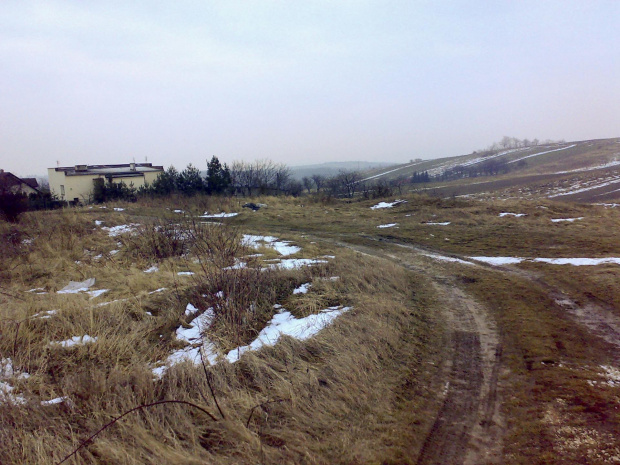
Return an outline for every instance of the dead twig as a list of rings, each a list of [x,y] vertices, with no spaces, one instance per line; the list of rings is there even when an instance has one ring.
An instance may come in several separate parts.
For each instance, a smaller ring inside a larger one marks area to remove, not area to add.
[[[214,421],[218,421],[213,414],[202,407],[187,401],[177,400],[165,400],[147,404],[141,405],[133,408],[116,417],[106,424],[84,441],[68,455],[56,464],[60,465],[65,462],[94,439],[97,436],[106,429],[111,426],[124,417],[129,414],[137,411],[155,406],[166,404],[183,404],[201,411]]]
[[[287,399],[278,398],[276,399],[272,399],[256,405],[251,409],[249,416],[246,423],[246,428],[249,428],[249,425],[254,412],[257,408],[262,408],[266,405],[273,403],[282,402],[283,402]]]
[[[220,406],[214,391],[211,381],[210,375],[206,367],[203,356],[202,346],[200,352],[199,350],[201,362],[207,383],[217,408],[223,420],[227,419],[226,418]]]

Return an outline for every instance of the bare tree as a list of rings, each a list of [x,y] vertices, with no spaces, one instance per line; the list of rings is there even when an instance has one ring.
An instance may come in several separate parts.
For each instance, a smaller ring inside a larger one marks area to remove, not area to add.
[[[310,193],[311,190],[314,183],[312,179],[308,177],[303,177],[302,181],[304,186],[308,193]]]
[[[324,185],[326,180],[325,176],[317,174],[316,174],[312,176],[312,180],[313,180],[316,187],[316,191],[319,192]]]

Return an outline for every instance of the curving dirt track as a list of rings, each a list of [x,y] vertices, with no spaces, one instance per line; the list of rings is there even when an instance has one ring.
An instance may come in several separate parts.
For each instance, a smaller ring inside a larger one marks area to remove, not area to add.
[[[442,312],[441,317],[446,320],[448,329],[440,378],[437,382],[440,406],[417,459],[417,464],[453,464],[464,465],[501,463],[503,423],[500,414],[500,393],[498,387],[498,377],[501,367],[501,346],[497,330],[484,307],[462,291],[454,279],[440,264],[430,265],[422,257],[422,251],[412,246],[394,243],[388,245],[388,250],[383,247],[369,247],[342,242],[330,241],[365,254],[382,257],[397,263],[415,273],[428,277],[431,281]]]

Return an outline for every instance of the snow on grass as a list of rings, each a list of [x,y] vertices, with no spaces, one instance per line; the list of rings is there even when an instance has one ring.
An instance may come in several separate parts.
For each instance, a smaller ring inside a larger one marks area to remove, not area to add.
[[[115,207],[114,206],[114,211],[120,212],[125,210],[125,208]]]
[[[282,259],[279,263],[275,263],[270,265],[271,268],[291,269],[295,269],[300,268],[306,266],[310,266],[318,264],[324,264],[329,262],[327,260],[315,259]]]
[[[2,403],[6,403],[18,405],[26,403],[26,399],[22,396],[17,395],[13,393],[14,387],[9,384],[5,382],[0,381],[0,406]]]
[[[551,174],[566,174],[580,172],[592,171],[600,169],[604,169],[620,165],[620,160],[613,160],[606,163],[598,165],[571,170],[565,171],[560,171]]]
[[[238,213],[225,213],[213,214],[209,215],[209,214],[210,213],[206,212],[202,215],[198,217],[203,218],[224,218],[233,217],[238,215]]]
[[[91,299],[99,296],[104,293],[108,291],[108,289],[89,290],[95,283],[95,278],[90,278],[86,280],[81,282],[70,281],[69,284],[62,289],[56,292],[59,294],[72,294],[85,293],[90,295]]]
[[[41,405],[44,406],[48,406],[57,404],[65,402],[69,400],[68,397],[64,396],[63,397],[59,397],[49,400],[45,401],[41,401]]]
[[[190,303],[188,303],[184,314],[186,316],[191,316],[195,314],[200,310]]]
[[[306,294],[312,285],[311,283],[304,283],[297,288],[293,290],[293,294]]]
[[[389,228],[394,227],[398,225],[398,223],[392,223],[388,224],[378,225],[377,228]]]
[[[184,213],[184,210],[177,209],[172,212],[176,213]]]
[[[588,266],[594,266],[604,264],[620,264],[620,258],[609,257],[607,258],[536,258],[531,261],[537,262],[558,265]]]
[[[497,216],[502,217],[512,216],[515,217],[523,217],[528,215],[521,213],[502,212]]]
[[[551,222],[555,222],[553,223],[560,222],[573,222],[577,220],[581,220],[585,218],[583,217],[579,217],[575,218],[565,218],[551,219]]]
[[[517,264],[522,262],[526,259],[515,257],[493,257],[477,256],[472,257],[468,257],[474,260],[486,263],[497,266],[504,265]]]
[[[233,349],[225,357],[228,362],[233,363],[239,360],[240,356],[248,351],[257,350],[264,346],[274,346],[281,336],[285,335],[301,340],[305,340],[310,338],[332,323],[339,316],[348,311],[351,307],[331,307],[313,315],[298,319],[278,305],[279,312],[270,321],[251,344]],[[166,359],[165,364],[151,369],[156,378],[161,378],[170,367],[183,362],[190,362],[196,365],[201,364],[201,349],[205,361],[212,365],[217,364],[220,358],[216,345],[205,337],[204,333],[210,326],[214,317],[213,310],[209,309],[193,321],[191,328],[178,328],[176,334],[178,339],[191,343],[202,341],[201,347],[189,346],[175,351]]]
[[[84,292],[88,291],[90,287],[92,287],[95,283],[95,278],[89,278],[84,281],[80,282],[70,281],[69,284],[57,292],[59,294],[68,294]]]
[[[122,234],[127,233],[131,233],[135,232],[136,227],[141,225],[137,223],[130,223],[132,224],[127,224],[110,227],[102,227],[102,229],[108,231],[108,235],[111,237],[115,237]]]
[[[509,257],[494,257],[476,256],[474,257],[468,257],[474,260],[497,266],[502,265],[510,265],[525,262],[532,262],[556,265],[589,266],[595,266],[605,264],[620,264],[620,258],[615,257],[599,258],[531,258]]]
[[[287,256],[292,255],[301,251],[300,247],[292,245],[290,241],[282,241],[272,236],[248,235],[244,235],[242,239],[242,244],[250,248],[256,249],[262,247],[266,247],[274,249],[282,256]]]
[[[159,270],[158,266],[156,265],[154,265],[152,266],[146,270],[144,270],[144,273],[149,273],[158,272]]]
[[[208,308],[205,312],[194,319],[189,328],[178,327],[175,334],[178,340],[193,344],[200,342],[201,346],[195,347],[189,346],[175,351],[167,357],[164,365],[152,369],[153,374],[160,379],[166,371],[172,366],[187,361],[196,364],[201,364],[201,348],[202,346],[202,354],[206,362],[212,365],[216,364],[218,360],[218,354],[217,347],[203,335],[204,333],[211,325],[215,316],[212,308]],[[191,305],[190,303],[186,309],[186,314]]]
[[[248,351],[257,350],[264,346],[272,346],[276,344],[281,336],[289,336],[299,340],[306,340],[313,336],[326,327],[333,323],[336,318],[351,309],[349,307],[331,307],[316,314],[310,315],[304,318],[298,319],[285,309],[276,314],[253,342],[246,346],[242,346],[232,350],[227,354],[226,359],[231,363],[238,361],[241,356]]]
[[[184,271],[182,272],[178,272],[177,275],[182,276],[190,276],[196,274],[193,272],[188,271]]]
[[[431,225],[436,225],[445,226],[451,224],[451,222],[427,222],[422,224]]]
[[[148,292],[149,296],[151,294],[162,292],[166,290],[168,288],[162,287],[164,288],[159,288],[153,291]]]
[[[97,226],[101,226],[103,223],[103,221],[99,220],[95,220],[95,225]]]
[[[176,339],[189,343],[196,343],[201,337],[202,332],[209,328],[211,325],[215,316],[213,308],[209,308],[203,313],[194,319],[190,324],[188,328],[181,326],[176,330]]]
[[[559,189],[561,192],[549,195],[548,194],[548,198],[571,195],[588,191],[608,186],[620,182],[620,176],[612,176],[614,177],[607,178],[603,180],[599,179],[590,182],[586,187],[581,187],[584,185],[579,182],[566,189]],[[606,192],[607,194],[610,192]]]
[[[381,202],[375,205],[370,207],[372,210],[388,208],[393,208],[393,207],[407,202],[406,200],[398,199],[392,202]]]
[[[430,253],[423,253],[423,255],[436,260],[441,261],[451,262],[463,264],[471,266],[475,265],[472,263],[458,258],[442,255]]]
[[[507,163],[510,164],[515,163],[529,158],[534,157],[553,152],[565,150],[572,148],[576,146],[576,144],[551,150],[540,152],[516,159],[509,162]]]
[[[57,314],[58,310],[47,310],[49,311],[45,311],[37,313],[30,318],[37,319],[48,319],[52,317],[53,315]]]
[[[103,294],[104,293],[110,291],[107,289],[100,289],[98,290],[86,291],[85,293],[90,295],[91,297],[91,299],[93,299]]]
[[[64,341],[54,341],[49,344],[54,345],[59,345],[62,347],[68,348],[73,347],[78,345],[82,345],[90,343],[93,343],[97,341],[97,337],[92,337],[88,335],[84,335],[82,336],[75,336],[71,338]]]

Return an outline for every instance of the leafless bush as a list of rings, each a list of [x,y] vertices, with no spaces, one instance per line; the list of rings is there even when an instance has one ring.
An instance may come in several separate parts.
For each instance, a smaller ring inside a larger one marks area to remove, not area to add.
[[[152,224],[140,226],[135,234],[131,235],[124,235],[121,240],[126,247],[126,255],[136,258],[143,258],[149,260],[157,259],[161,260],[166,258],[184,255],[188,250],[189,244],[189,237],[186,224],[161,221]]]

